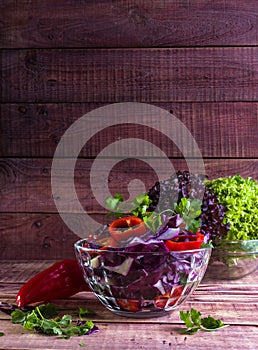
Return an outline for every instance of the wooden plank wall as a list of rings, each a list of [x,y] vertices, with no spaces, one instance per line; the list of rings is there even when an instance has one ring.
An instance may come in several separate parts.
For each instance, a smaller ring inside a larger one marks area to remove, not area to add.
[[[0,259],[58,259],[74,256],[72,245],[78,237],[65,226],[56,209],[51,190],[51,165],[53,156],[59,140],[72,123],[86,113],[98,107],[117,102],[142,102],[161,107],[174,113],[188,128],[198,144],[203,156],[207,175],[211,178],[238,173],[258,179],[258,44],[258,2],[254,0],[235,1],[189,0],[144,0],[132,1],[120,0],[68,1],[10,0],[0,2],[1,91],[0,188]],[[75,172],[78,196],[85,209],[101,222],[105,222],[105,213],[95,200],[90,190],[88,178],[93,160],[106,145],[119,137],[134,136],[145,138],[146,130],[129,126],[96,136],[92,138],[91,144],[83,148]],[[156,179],[155,174],[137,160],[120,163],[112,173],[109,185],[113,192],[126,192],[124,187],[132,179],[139,177],[149,188]],[[166,153],[177,170],[186,167],[181,154],[163,137],[154,132],[148,135],[150,140]]]

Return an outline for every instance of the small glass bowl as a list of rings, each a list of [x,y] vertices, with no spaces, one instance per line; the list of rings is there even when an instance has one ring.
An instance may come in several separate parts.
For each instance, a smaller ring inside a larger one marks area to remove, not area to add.
[[[239,279],[251,274],[258,269],[258,240],[237,240],[233,241],[227,240],[223,240],[213,249],[207,272],[207,277],[214,279],[221,279],[228,280]]]
[[[88,239],[82,239],[74,244],[76,256],[84,274],[85,279],[100,302],[109,310],[117,315],[131,317],[140,318],[162,316],[173,310],[178,308],[194,291],[201,281],[207,268],[211,253],[211,248],[202,248],[193,250],[172,252],[164,251],[155,248],[155,244],[152,245],[153,251],[144,250],[138,251],[133,249],[126,251],[120,248],[107,249],[107,248],[98,249],[88,248]]]

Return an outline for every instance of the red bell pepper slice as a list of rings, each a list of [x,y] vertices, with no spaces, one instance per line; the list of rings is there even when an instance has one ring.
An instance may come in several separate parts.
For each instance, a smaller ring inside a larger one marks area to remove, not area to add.
[[[82,291],[91,291],[84,279],[82,271],[77,261],[67,259],[56,263],[36,275],[23,285],[16,296],[16,303],[20,309],[26,305],[37,303],[48,302],[55,299],[66,298]]]
[[[156,307],[164,309],[165,307],[169,307],[174,305],[180,297],[182,294],[183,288],[180,286],[177,286],[173,287],[172,291],[170,291],[162,295],[156,297],[154,301]],[[171,298],[171,302],[170,300]]]
[[[186,235],[180,235],[176,237],[172,240],[167,240],[165,243],[168,249],[171,251],[191,250],[200,248],[204,240],[204,235],[200,234],[202,233],[197,232],[196,234]]]
[[[117,219],[112,222],[108,228],[108,230],[113,239],[119,242],[126,240],[132,237],[139,236],[145,233],[146,232],[146,228],[144,223],[142,219],[132,216],[128,216],[130,217],[124,217]]]
[[[132,312],[136,312],[140,310],[140,304],[139,300],[127,299],[118,299],[116,300],[118,304],[122,309]]]

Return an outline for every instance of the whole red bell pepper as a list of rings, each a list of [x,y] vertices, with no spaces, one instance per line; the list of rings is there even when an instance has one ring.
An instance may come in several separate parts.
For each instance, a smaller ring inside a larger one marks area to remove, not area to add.
[[[65,298],[69,297],[81,291],[88,291],[90,290],[84,279],[82,270],[76,260],[68,259],[57,262],[48,268],[42,271],[33,277],[21,287],[16,297],[16,304],[21,308],[27,305],[35,303],[46,302],[56,299]]]

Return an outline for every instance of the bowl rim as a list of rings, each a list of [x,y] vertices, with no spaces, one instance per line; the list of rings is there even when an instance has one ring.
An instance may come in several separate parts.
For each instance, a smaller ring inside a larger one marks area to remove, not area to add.
[[[212,253],[213,248],[208,246],[189,250],[165,251],[159,251],[155,252],[151,251],[126,251],[123,249],[127,247],[110,247],[106,249],[100,248],[95,248],[85,247],[80,244],[90,241],[86,238],[82,238],[75,242],[74,245],[75,250],[78,251],[78,249],[82,250],[86,252],[92,251],[98,253],[102,253],[102,254],[106,252],[113,253],[118,253],[131,255],[135,254],[139,255],[140,254],[150,254],[157,255],[172,254],[170,253],[179,255],[193,253],[191,254],[197,253],[201,251],[208,251]]]
[[[213,252],[214,254],[218,253],[226,255],[249,255],[258,254],[258,239],[252,240],[228,240],[224,239],[219,242],[214,247]],[[254,248],[253,246],[248,247],[249,244],[254,244]]]

